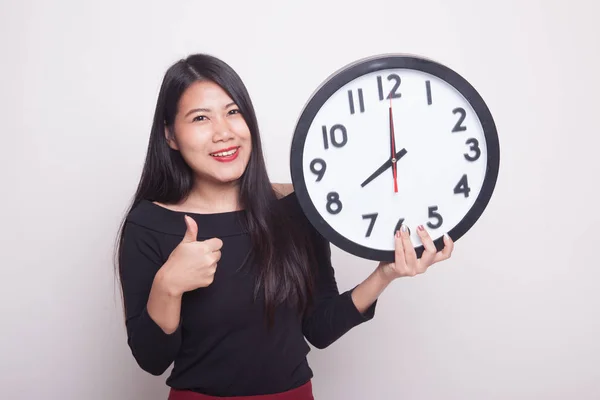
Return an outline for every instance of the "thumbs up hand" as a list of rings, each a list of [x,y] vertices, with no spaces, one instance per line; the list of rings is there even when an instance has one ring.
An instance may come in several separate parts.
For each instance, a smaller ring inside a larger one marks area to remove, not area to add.
[[[205,241],[197,241],[198,226],[196,222],[190,217],[186,215],[185,220],[187,228],[184,236],[182,240],[172,252],[163,267],[164,278],[169,287],[169,290],[173,295],[180,296],[184,293],[199,288],[209,286],[213,281],[217,266],[217,264],[221,257],[221,249],[223,244],[221,240],[217,238],[213,238]]]

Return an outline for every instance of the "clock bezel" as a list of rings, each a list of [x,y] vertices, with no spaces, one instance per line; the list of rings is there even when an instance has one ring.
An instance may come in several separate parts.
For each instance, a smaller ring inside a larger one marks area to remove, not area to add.
[[[362,59],[347,65],[332,74],[318,87],[304,107],[296,124],[291,146],[290,161],[291,178],[300,206],[310,222],[320,234],[337,247],[354,255],[362,258],[379,261],[394,261],[394,251],[371,248],[350,240],[329,225],[314,206],[307,189],[303,168],[304,144],[311,124],[321,108],[330,97],[346,84],[362,76],[376,71],[401,68],[421,71],[437,77],[453,87],[469,102],[482,126],[487,148],[487,166],[481,190],[473,205],[461,220],[448,233],[454,242],[460,239],[479,219],[488,205],[497,182],[499,169],[499,141],[495,122],[487,105],[475,88],[461,75],[443,64],[420,56],[399,54],[385,54]],[[438,251],[445,247],[441,236],[433,241]],[[415,246],[416,255],[420,258],[424,250],[423,245]]]

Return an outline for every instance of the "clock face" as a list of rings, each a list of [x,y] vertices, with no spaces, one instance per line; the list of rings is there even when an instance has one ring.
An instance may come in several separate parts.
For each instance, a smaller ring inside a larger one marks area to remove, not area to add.
[[[409,228],[412,241],[420,258],[423,248],[416,230],[418,225],[424,225],[439,251],[443,246],[442,234],[447,233],[456,241],[472,226],[482,213],[490,198],[497,178],[499,159],[498,138],[491,115],[483,100],[466,80],[445,66],[422,58],[390,55],[360,61],[335,73],[314,94],[301,115],[293,140],[291,158],[292,180],[300,203],[309,220],[323,236],[342,249],[368,259],[394,261],[394,234],[403,222]]]

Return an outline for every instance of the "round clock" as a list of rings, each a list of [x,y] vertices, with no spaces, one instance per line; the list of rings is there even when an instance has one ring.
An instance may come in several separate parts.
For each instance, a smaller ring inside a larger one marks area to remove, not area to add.
[[[383,261],[394,261],[394,234],[403,223],[407,226],[418,257],[424,250],[416,229],[417,225],[424,225],[439,250],[443,248],[443,234],[447,233],[455,241],[465,234],[481,216],[493,193],[499,169],[499,144],[496,127],[491,114],[483,99],[469,82],[452,69],[426,58],[403,55],[380,55],[355,62],[335,72],[313,94],[300,115],[292,141],[290,162],[292,182],[299,202],[308,219],[324,237],[339,248],[362,258]]]

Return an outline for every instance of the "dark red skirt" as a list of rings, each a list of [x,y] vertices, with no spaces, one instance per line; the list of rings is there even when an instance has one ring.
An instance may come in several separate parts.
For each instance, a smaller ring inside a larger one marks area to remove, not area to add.
[[[226,397],[212,396],[184,390],[171,389],[169,395],[168,400],[221,400],[225,399],[244,400],[314,400],[311,381],[308,381],[307,383],[297,388],[285,392],[273,394],[265,395],[242,396]]]

